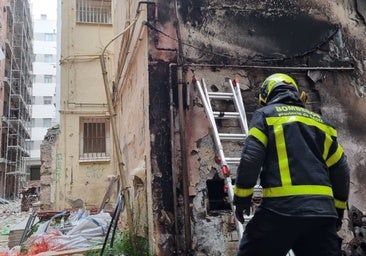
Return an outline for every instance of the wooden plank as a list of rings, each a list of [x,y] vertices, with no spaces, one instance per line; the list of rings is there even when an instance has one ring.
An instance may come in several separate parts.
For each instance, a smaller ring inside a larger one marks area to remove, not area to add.
[[[109,201],[113,190],[114,184],[119,181],[119,175],[112,177],[109,184],[108,188],[105,194],[102,202],[99,209],[99,212],[101,212]]]

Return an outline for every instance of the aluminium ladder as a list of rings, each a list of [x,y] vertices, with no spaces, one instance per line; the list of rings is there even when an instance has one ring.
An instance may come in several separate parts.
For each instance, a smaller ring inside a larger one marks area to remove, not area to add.
[[[222,173],[225,179],[225,188],[227,191],[232,212],[235,213],[235,207],[233,204],[233,200],[234,194],[232,180],[229,166],[236,167],[240,164],[240,156],[236,157],[225,157],[225,153],[223,142],[224,141],[244,142],[248,134],[248,126],[245,109],[240,89],[239,83],[237,79],[232,80],[228,78],[225,79],[225,84],[229,85],[230,92],[214,92],[208,91],[207,86],[204,79],[201,79],[202,83],[197,79],[193,77],[192,81],[197,87],[207,116],[209,120],[218,157],[216,157],[216,163],[220,165]],[[240,131],[236,133],[223,133],[219,131],[217,121],[222,120],[223,119],[236,119],[239,123]],[[216,100],[217,101],[232,101],[235,107],[235,111],[214,111],[211,102]],[[238,235],[240,241],[242,237],[244,229],[242,224],[234,217]],[[256,193],[261,193],[261,189],[256,185],[254,188],[253,199]],[[244,215],[244,218],[246,222],[251,219],[253,215],[248,216]],[[286,256],[296,256],[291,249]]]
[[[248,133],[248,125],[243,101],[240,90],[240,86],[237,79],[232,80],[228,78],[225,79],[225,85],[229,85],[229,92],[214,92],[208,91],[207,86],[204,79],[201,79],[202,83],[194,77],[193,82],[197,87],[207,116],[209,120],[217,153],[216,163],[220,165],[221,171],[225,179],[225,188],[227,191],[229,197],[229,201],[232,211],[235,212],[235,207],[233,204],[233,200],[234,194],[232,180],[230,173],[230,167],[238,166],[240,161],[240,156],[236,157],[225,157],[226,152],[224,146],[224,141],[229,142],[244,142]],[[224,133],[219,131],[217,123],[224,119],[234,119],[239,123],[240,129],[237,133]],[[216,111],[211,107],[213,106],[212,101],[230,101],[234,103],[235,111]],[[243,226],[235,217],[235,223],[240,241],[243,233]],[[245,221],[251,218],[246,216],[245,216]]]

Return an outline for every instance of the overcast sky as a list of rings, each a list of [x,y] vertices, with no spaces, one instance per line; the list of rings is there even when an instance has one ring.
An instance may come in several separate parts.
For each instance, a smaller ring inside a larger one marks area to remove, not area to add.
[[[47,15],[47,19],[52,20],[56,20],[57,18],[57,0],[30,0],[31,7],[32,13],[35,19],[39,19],[41,14],[45,14]]]

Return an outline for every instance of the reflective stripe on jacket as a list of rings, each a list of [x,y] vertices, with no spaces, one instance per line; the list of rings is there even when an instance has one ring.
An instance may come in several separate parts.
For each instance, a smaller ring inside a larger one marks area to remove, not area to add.
[[[279,103],[265,106],[254,113],[250,126],[250,130],[243,149],[241,161],[238,170],[234,192],[234,200],[251,196],[259,174],[263,192],[262,206],[281,214],[296,216],[331,216],[338,217],[334,207],[342,209],[346,208],[349,186],[349,171],[343,149],[337,141],[337,132],[323,117],[300,106]]]

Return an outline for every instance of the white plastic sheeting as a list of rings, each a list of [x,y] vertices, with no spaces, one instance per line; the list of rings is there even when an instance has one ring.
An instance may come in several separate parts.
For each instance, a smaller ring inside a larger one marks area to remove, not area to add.
[[[78,217],[74,215],[69,217],[67,223],[71,228],[64,234],[61,229],[58,229],[50,225],[51,220],[41,224],[36,232],[24,243],[29,246],[29,248],[43,244],[43,247],[50,251],[54,251],[73,250],[85,248],[94,247],[103,243],[111,218],[109,213],[102,212],[98,214]]]

